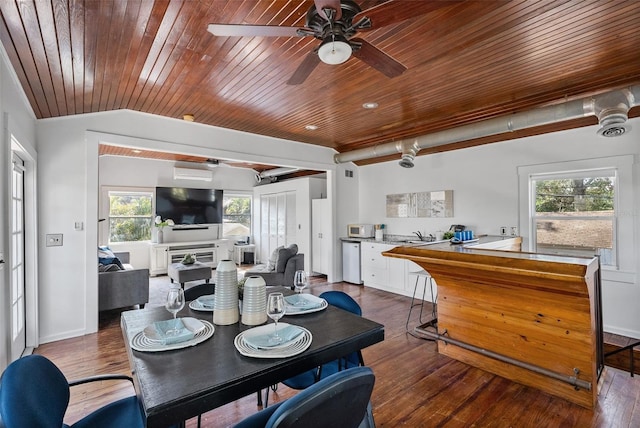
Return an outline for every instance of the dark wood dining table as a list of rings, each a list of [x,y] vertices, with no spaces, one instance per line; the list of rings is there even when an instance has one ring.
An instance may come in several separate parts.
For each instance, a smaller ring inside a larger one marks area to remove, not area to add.
[[[281,322],[302,326],[312,333],[312,343],[308,349],[292,358],[265,359],[242,356],[234,347],[234,339],[239,333],[253,327],[238,323],[226,326],[215,325],[215,331],[212,337],[195,346],[174,350],[158,352],[140,352],[132,349],[130,345],[132,338],[145,327],[157,321],[171,318],[171,314],[162,307],[148,308],[123,312],[121,318],[121,325],[136,390],[146,422],[146,427],[164,427],[181,422],[268,387],[299,373],[384,340],[384,326],[378,323],[329,305],[325,310],[308,314],[283,317]],[[192,311],[187,305],[177,316],[182,317],[187,316],[212,321],[212,312]]]

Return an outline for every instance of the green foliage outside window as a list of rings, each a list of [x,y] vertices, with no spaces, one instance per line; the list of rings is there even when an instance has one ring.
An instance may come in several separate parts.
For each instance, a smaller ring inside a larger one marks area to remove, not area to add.
[[[251,235],[251,196],[226,196],[225,194],[223,203],[224,207],[223,212],[223,227],[224,235]]]
[[[536,213],[583,212],[606,211],[614,210],[614,179],[611,177],[598,177],[596,178],[570,179],[544,180],[536,181]]]
[[[153,221],[152,206],[152,197],[151,193],[141,193],[109,192],[109,202],[110,206],[109,217],[110,242],[120,242],[143,241],[151,239],[151,230]]]

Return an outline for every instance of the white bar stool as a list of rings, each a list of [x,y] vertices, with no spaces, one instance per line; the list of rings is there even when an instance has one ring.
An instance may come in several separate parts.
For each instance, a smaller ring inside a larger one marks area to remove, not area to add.
[[[433,301],[432,303],[435,307],[436,299],[433,295],[433,279],[429,273],[425,270],[419,270],[421,271],[409,272],[409,275],[416,275],[416,280],[412,297],[411,304],[405,326],[406,331],[409,331],[408,325],[409,323],[412,310],[415,305],[414,302],[417,289],[420,279],[424,279],[423,284],[422,301],[419,303],[420,307],[420,315],[419,317],[420,325],[423,325],[422,316],[427,285],[428,283],[430,287],[431,296]],[[435,308],[433,314],[435,320]]]

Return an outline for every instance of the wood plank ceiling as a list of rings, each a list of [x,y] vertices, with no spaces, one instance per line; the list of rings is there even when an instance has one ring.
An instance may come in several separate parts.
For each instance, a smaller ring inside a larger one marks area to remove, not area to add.
[[[313,0],[243,1],[239,0],[1,0],[0,39],[38,119],[118,109],[130,109],[174,118],[193,113],[196,122],[329,147],[344,152],[385,142],[396,141],[617,88],[640,82],[640,3],[636,0],[531,0],[450,2],[427,14],[366,32],[358,32],[359,36],[408,67],[402,75],[391,79],[354,57],[339,66],[320,63],[302,85],[286,84],[305,56],[321,43],[312,37],[219,37],[207,32],[208,23],[254,24],[302,27]],[[595,117],[460,144],[454,148],[597,123]],[[364,0],[358,2],[363,11],[384,2]],[[361,106],[371,101],[380,107],[368,111]],[[400,9],[415,1],[398,1]],[[317,126],[316,130],[305,129],[306,124]],[[377,162],[390,157],[359,162]],[[629,116],[639,115],[636,107]]]

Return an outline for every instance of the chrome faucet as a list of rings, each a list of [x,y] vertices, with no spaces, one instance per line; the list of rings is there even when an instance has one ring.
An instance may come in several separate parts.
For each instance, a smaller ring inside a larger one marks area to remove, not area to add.
[[[415,234],[421,242],[422,240],[423,242],[423,236],[421,232],[419,231],[414,232],[412,233]]]

